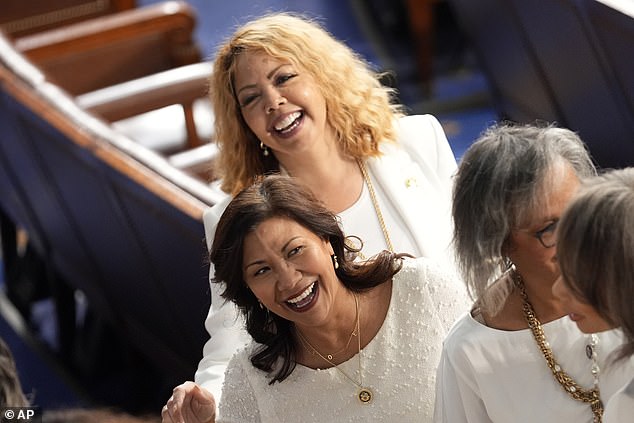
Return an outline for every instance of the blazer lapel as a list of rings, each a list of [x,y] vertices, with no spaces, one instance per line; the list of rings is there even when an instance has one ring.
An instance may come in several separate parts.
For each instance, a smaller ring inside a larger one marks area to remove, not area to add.
[[[367,164],[369,171],[397,212],[411,234],[421,254],[426,257],[445,256],[451,239],[450,212],[447,199],[442,198],[419,165],[411,159],[407,153],[396,145],[390,145],[385,150],[385,154],[379,157],[368,159]]]

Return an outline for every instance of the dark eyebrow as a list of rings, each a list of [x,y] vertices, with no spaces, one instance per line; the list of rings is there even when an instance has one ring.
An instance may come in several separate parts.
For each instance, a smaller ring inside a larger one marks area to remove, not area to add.
[[[281,251],[282,253],[288,246],[288,245],[296,239],[300,238],[300,236],[296,236],[292,238],[286,243],[282,246]]]
[[[270,71],[266,76],[266,78],[270,80],[272,77],[281,67],[291,65],[288,63],[283,63],[278,66]],[[236,96],[242,91],[246,89],[253,88],[257,85],[254,84],[251,84],[244,86],[237,90],[236,95]]]
[[[243,270],[245,271],[250,267],[256,265],[258,265],[264,263],[264,261],[262,260],[258,260],[256,261],[251,263],[245,266],[244,266]]]

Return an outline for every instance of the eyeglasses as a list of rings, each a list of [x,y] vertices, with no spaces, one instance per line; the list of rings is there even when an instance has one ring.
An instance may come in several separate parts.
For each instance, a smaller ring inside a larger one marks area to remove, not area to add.
[[[549,224],[544,228],[532,234],[539,240],[543,247],[547,248],[551,248],[555,246],[557,242],[556,231],[558,220],[555,220]]]

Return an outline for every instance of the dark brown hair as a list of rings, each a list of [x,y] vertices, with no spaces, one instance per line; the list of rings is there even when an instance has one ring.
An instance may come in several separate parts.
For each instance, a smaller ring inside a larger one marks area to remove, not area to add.
[[[263,345],[251,358],[252,365],[270,373],[276,370],[271,383],[284,380],[293,371],[295,364],[296,341],[293,323],[265,309],[260,308],[258,300],[245,284],[242,271],[243,245],[245,237],[264,221],[274,217],[288,218],[303,226],[322,239],[329,241],[341,264],[335,273],[346,288],[355,292],[361,292],[386,282],[399,270],[402,256],[386,251],[378,254],[369,261],[361,263],[352,261],[350,252],[355,252],[347,245],[337,216],[324,207],[305,187],[291,177],[272,175],[264,178],[239,193],[230,203],[219,220],[209,257],[215,268],[214,282],[226,284],[222,296],[237,305],[245,317],[247,330],[254,340]],[[275,369],[275,364],[280,356],[283,361],[280,369]]]

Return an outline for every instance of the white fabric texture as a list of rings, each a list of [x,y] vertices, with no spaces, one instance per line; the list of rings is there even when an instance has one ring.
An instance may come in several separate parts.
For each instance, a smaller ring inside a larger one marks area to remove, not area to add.
[[[474,422],[554,423],[569,422],[581,423],[594,421],[589,404],[572,399],[554,378],[530,330],[504,331],[490,328],[477,322],[468,312],[453,327],[444,343],[442,358],[438,369],[436,398],[435,421],[451,423]],[[586,355],[586,346],[589,342],[589,335],[581,333],[575,324],[567,316],[542,325],[547,339],[558,363],[579,384],[586,389],[593,387],[592,362]],[[599,387],[604,404],[625,382],[633,374],[634,368],[631,363],[625,363],[617,367],[606,369],[606,357],[624,341],[621,330],[611,330],[598,334],[598,361],[601,369]]]
[[[450,249],[452,232],[451,203],[452,177],[457,167],[455,159],[440,123],[432,115],[415,115],[400,118],[397,124],[398,135],[396,143],[382,143],[382,157],[369,159],[366,163],[377,193],[383,211],[387,210],[386,203],[390,208],[390,214],[399,224],[389,228],[396,252],[406,252],[413,241],[421,255],[441,260],[453,267],[453,256]],[[211,283],[211,305],[205,325],[210,337],[203,349],[203,356],[195,376],[195,382],[207,389],[220,401],[224,371],[229,360],[236,350],[250,341],[242,320],[233,304],[226,304],[220,295],[222,288],[219,284]],[[206,238],[209,248],[219,219],[230,200],[228,196],[224,201],[207,210],[204,215]],[[367,240],[373,233],[354,233],[373,246],[385,241]],[[403,246],[396,241],[407,238],[412,239]],[[380,250],[375,251],[363,250],[366,255],[377,254]],[[374,209],[369,209],[366,214],[375,215]],[[399,230],[406,231],[408,235],[398,234]],[[384,238],[382,232],[373,235]],[[210,270],[210,280],[213,273],[213,266]]]
[[[634,421],[634,378],[633,378],[609,400],[608,404],[607,404],[603,418],[603,423],[621,423]]]
[[[233,357],[227,370],[218,422],[432,422],[434,400],[434,381],[443,339],[454,322],[468,308],[470,303],[460,280],[441,269],[439,265],[424,258],[403,260],[403,268],[394,276],[390,306],[385,320],[378,333],[362,352],[363,382],[375,393],[371,404],[361,404],[357,397],[357,387],[334,368],[315,370],[298,364],[287,380],[270,385],[267,373],[253,367],[248,356],[258,345],[253,343]],[[351,377],[358,380],[358,354],[338,366]]]

